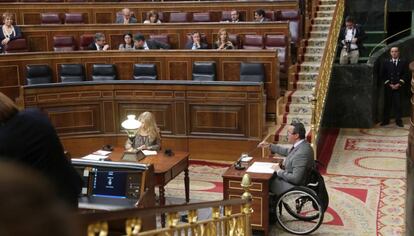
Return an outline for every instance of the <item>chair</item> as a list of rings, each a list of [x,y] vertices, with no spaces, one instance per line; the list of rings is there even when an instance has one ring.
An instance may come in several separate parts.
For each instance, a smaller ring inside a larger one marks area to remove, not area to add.
[[[61,24],[61,20],[58,13],[41,13],[41,24]]]
[[[281,72],[286,72],[287,70],[287,63],[288,63],[287,59],[287,55],[286,51],[288,47],[287,37],[284,35],[266,35],[265,45],[265,49],[270,49],[279,51],[278,52],[278,59],[280,63],[280,68]]]
[[[264,43],[263,36],[261,35],[246,35],[244,36],[243,49],[256,50],[263,49],[264,47]]]
[[[86,23],[84,21],[83,14],[81,13],[65,13],[64,19],[64,23],[67,24],[82,24]]]
[[[117,78],[117,73],[116,68],[114,64],[94,64],[92,67],[92,80],[95,81],[99,81],[116,80]]]
[[[72,51],[76,50],[76,45],[75,40],[73,36],[54,36],[53,39],[53,47],[54,51],[59,51],[57,52],[66,51]]]
[[[172,12],[171,11],[170,16],[169,22],[172,23],[177,23],[188,22],[188,13],[186,12]]]
[[[275,19],[275,13],[274,11],[266,10],[265,12],[265,16],[268,20],[269,18],[269,21],[274,21]]]
[[[295,44],[299,41],[300,33],[301,35],[300,19],[300,15],[299,11],[295,10],[283,10],[281,11],[277,11],[276,14],[276,20],[279,21],[289,21],[289,26],[291,37],[291,41]]]
[[[136,80],[157,80],[157,68],[155,64],[134,64],[134,70],[133,79]]]
[[[229,34],[229,39],[232,43],[234,45],[235,49],[240,49],[241,47],[241,40],[239,35],[237,34]]]
[[[150,35],[149,37],[150,39],[158,41],[166,44],[170,46],[171,46],[170,44],[168,35],[164,34],[158,34],[156,35]]]
[[[6,46],[5,44],[4,51],[6,53],[10,53],[23,52],[27,52],[29,51],[27,46],[27,42],[25,38],[19,38],[17,39],[11,40]]]
[[[84,68],[82,64],[61,64],[60,67],[60,73],[59,71],[60,80],[62,83],[71,82],[77,82],[84,81],[85,79]]]
[[[50,67],[47,65],[26,65],[26,79],[27,85],[41,84],[46,83],[51,83],[52,81],[52,75]]]
[[[93,42],[94,42],[94,37],[96,36],[89,34],[84,34],[80,36],[79,49],[80,50],[87,50],[88,46]]]
[[[249,82],[264,82],[265,80],[265,72],[264,65],[261,63],[247,63],[243,62],[241,63],[240,72],[240,81]]]
[[[213,61],[199,61],[193,63],[192,72],[192,79],[198,81],[215,81],[216,79],[216,63]]]
[[[209,22],[211,21],[211,17],[209,12],[203,12],[201,13],[193,13],[193,20],[191,21],[196,22]]]

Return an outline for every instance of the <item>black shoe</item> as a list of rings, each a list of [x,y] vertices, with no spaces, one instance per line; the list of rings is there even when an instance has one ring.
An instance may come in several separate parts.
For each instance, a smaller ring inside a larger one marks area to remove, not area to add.
[[[401,120],[397,120],[399,121],[396,121],[396,125],[400,127],[404,127],[404,126]]]
[[[381,122],[380,126],[384,126],[389,124],[389,121],[385,121]]]

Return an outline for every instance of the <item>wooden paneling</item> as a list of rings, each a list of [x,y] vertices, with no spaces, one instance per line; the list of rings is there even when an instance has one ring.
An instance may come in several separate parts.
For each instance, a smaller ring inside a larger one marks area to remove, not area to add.
[[[9,90],[13,90],[17,89],[19,84],[25,84],[25,66],[31,64],[47,64],[53,69],[53,82],[61,81],[58,77],[58,70],[59,64],[66,63],[78,63],[83,64],[86,69],[86,78],[90,81],[92,65],[98,63],[114,63],[121,66],[118,70],[118,75],[120,79],[125,80],[132,78],[132,68],[134,63],[149,63],[153,60],[158,66],[158,74],[166,77],[160,76],[159,80],[192,80],[192,63],[195,61],[203,61],[206,57],[216,62],[218,68],[222,68],[222,64],[232,64],[234,69],[230,70],[225,69],[217,74],[217,81],[239,80],[239,70],[241,62],[260,62],[265,64],[266,72],[265,84],[267,99],[267,113],[275,113],[275,107],[276,101],[279,96],[279,65],[275,51],[261,50],[257,51],[231,50],[220,52],[213,50],[179,50],[152,50],[148,51],[122,52],[118,51],[101,52],[87,51],[58,53],[53,52],[39,53],[11,54],[2,55],[0,58],[0,77],[12,71],[18,71],[17,76],[15,72],[13,77],[7,77],[2,80],[2,84],[11,86],[0,86],[0,89]],[[122,97],[134,99],[138,97],[152,97],[156,100],[170,97],[172,100],[177,94],[165,91],[163,92],[143,90],[129,91],[131,90],[118,90],[113,92],[115,97]],[[251,96],[247,98],[254,98],[249,94],[241,95],[237,93],[230,93],[220,94],[218,90],[207,93],[199,92],[188,93],[187,95],[200,99],[216,99],[237,98],[237,96]],[[91,92],[84,91],[81,96],[87,99],[94,96],[99,96]],[[188,126],[175,128],[182,130],[191,128]],[[224,94],[227,98],[219,98]],[[9,91],[8,94],[16,94]],[[10,97],[14,99],[17,97]]]
[[[285,9],[299,9],[298,0],[280,0],[278,1],[244,1],[207,2],[192,1],[190,2],[139,2],[133,3],[129,2],[117,3],[114,2],[110,3],[77,3],[35,3],[16,3],[12,4],[8,3],[0,4],[3,12],[7,11],[16,15],[17,24],[21,25],[40,24],[40,13],[53,12],[63,14],[67,12],[72,13],[72,12],[83,13],[86,23],[110,23],[115,22],[116,13],[126,6],[134,12],[138,22],[143,22],[147,14],[150,10],[154,10],[158,12],[163,12],[164,18],[169,19],[170,12],[211,12],[212,21],[220,22],[221,16],[221,11],[228,11],[236,9],[240,12],[241,18],[247,21],[254,21],[254,11],[261,8],[262,9],[275,11]]]
[[[92,144],[95,148],[107,143],[101,142],[109,142],[113,145],[123,145],[127,136],[120,126],[121,122],[126,119],[127,114],[134,114],[138,115],[144,111],[151,111],[155,116],[163,137],[169,140],[162,144],[164,148],[194,152],[193,158],[201,158],[215,154],[214,158],[233,160],[235,156],[225,156],[229,151],[229,146],[225,149],[220,149],[221,145],[238,142],[231,150],[242,151],[247,151],[256,145],[262,139],[265,122],[249,123],[249,117],[255,117],[259,122],[264,115],[263,106],[264,102],[263,96],[264,92],[262,83],[243,83],[237,86],[226,82],[207,83],[193,82],[168,83],[157,81],[151,83],[136,81],[120,81],[116,82],[56,84],[37,86],[23,86],[20,100],[24,102],[25,107],[37,107],[45,112],[50,118],[65,146],[72,154],[81,155],[86,155],[91,148],[85,147]],[[202,101],[198,98],[186,95],[197,93],[212,94],[219,89],[221,96],[203,96]],[[257,113],[249,115],[249,110]],[[253,111],[247,107],[256,107]],[[253,132],[257,136],[250,136]],[[148,96],[139,96],[144,93]],[[246,131],[255,130],[251,133]],[[197,146],[202,144],[203,148]]]

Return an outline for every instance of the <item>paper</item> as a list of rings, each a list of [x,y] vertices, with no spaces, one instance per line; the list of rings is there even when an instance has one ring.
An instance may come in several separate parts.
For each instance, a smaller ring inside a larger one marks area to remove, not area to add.
[[[246,171],[246,172],[259,173],[266,173],[273,174],[275,170],[274,171],[273,167],[278,164],[274,163],[264,162],[254,162]]]
[[[241,158],[241,161],[244,162],[248,162],[252,160],[254,158],[252,157],[249,156]]]
[[[149,150],[142,150],[142,152],[143,152],[145,156],[156,155],[157,155],[157,151]]]
[[[95,155],[107,156],[112,152],[108,151],[102,150],[98,150],[93,153]]]
[[[82,159],[91,160],[101,161],[106,159],[108,157],[106,156],[91,154],[89,154],[89,155],[82,157]]]

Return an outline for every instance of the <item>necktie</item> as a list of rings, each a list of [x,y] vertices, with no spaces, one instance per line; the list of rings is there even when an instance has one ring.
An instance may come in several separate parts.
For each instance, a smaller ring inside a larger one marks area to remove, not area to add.
[[[289,155],[294,149],[294,146],[292,146],[289,151]]]
[[[394,60],[394,65],[397,66],[397,60]]]

